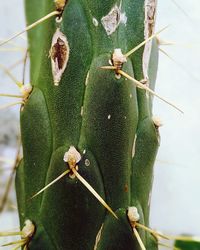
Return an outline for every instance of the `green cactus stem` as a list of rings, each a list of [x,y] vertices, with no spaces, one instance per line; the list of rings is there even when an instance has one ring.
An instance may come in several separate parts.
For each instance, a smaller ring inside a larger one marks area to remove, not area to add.
[[[25,0],[27,26],[57,9],[58,15],[47,20],[28,32],[29,50],[31,65],[31,77],[32,91],[21,109],[21,130],[23,149],[23,159],[18,166],[16,178],[16,187],[21,227],[27,218],[34,223],[36,230],[29,244],[29,250],[47,250],[134,250],[142,248],[134,234],[127,212],[128,207],[136,207],[139,213],[139,224],[149,225],[149,207],[153,176],[153,167],[159,144],[159,123],[152,118],[152,98],[146,90],[137,88],[132,81],[119,74],[121,69],[136,80],[154,90],[158,60],[157,40],[153,39],[123,61],[117,62],[117,70],[100,69],[103,65],[113,65],[113,52],[119,48],[123,55],[152,35],[154,31],[156,1],[144,0],[127,1],[111,0],[102,1],[96,0],[70,0],[66,1],[38,0],[31,1]],[[35,198],[29,199],[35,194],[69,168],[73,161],[64,162],[63,157],[72,145],[80,155],[79,161],[75,162],[76,171],[83,177],[109,206],[117,217],[112,215],[75,176],[69,174],[58,181]],[[145,248],[149,250],[154,250],[158,249],[156,237],[136,226]]]

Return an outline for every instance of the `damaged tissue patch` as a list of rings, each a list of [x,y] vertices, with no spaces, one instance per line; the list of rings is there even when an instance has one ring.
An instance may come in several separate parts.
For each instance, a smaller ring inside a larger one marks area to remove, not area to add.
[[[101,22],[103,26],[106,31],[107,35],[110,35],[115,32],[119,25],[121,23],[125,25],[126,25],[127,21],[127,18],[125,13],[121,13],[121,7],[118,7],[116,4],[106,16],[102,17]]]
[[[54,85],[58,86],[61,79],[63,73],[64,73],[69,57],[69,47],[67,39],[65,35],[61,32],[59,28],[58,27],[56,31],[54,34],[52,39],[52,43],[50,51],[51,62],[53,78],[54,80]]]

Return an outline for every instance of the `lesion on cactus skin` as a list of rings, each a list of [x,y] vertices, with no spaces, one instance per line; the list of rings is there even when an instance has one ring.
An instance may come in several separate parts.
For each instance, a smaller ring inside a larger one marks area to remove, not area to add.
[[[51,57],[52,73],[53,77],[55,86],[58,86],[62,76],[66,68],[68,62],[69,56],[69,50],[70,50],[68,42],[66,37],[60,30],[60,28],[57,28],[57,29],[54,35],[53,35],[51,48],[49,53],[50,59]]]
[[[155,24],[156,12],[157,0],[146,0],[145,3],[145,20],[144,35],[145,39],[148,39],[154,32]],[[150,53],[152,45],[152,43],[146,43],[144,47],[143,58],[143,71],[144,77],[148,79],[148,71],[150,59]]]
[[[101,20],[101,22],[108,36],[115,32],[120,24],[121,23],[125,25],[126,25],[127,19],[126,14],[124,13],[122,13],[121,9],[122,1],[121,1],[119,6],[117,5],[114,6],[107,15],[102,17]]]

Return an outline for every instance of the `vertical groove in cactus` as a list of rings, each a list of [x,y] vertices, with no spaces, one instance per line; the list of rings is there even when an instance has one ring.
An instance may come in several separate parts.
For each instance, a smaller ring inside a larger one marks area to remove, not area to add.
[[[124,54],[150,36],[153,31],[156,1],[132,0],[121,1],[111,0],[102,1],[96,0],[68,0],[64,9],[61,23],[56,23],[55,18],[51,18],[28,32],[29,50],[31,65],[31,82],[33,90],[21,111],[21,129],[23,149],[23,159],[18,168],[16,178],[16,186],[21,227],[27,217],[36,225],[36,231],[29,245],[29,249],[98,250],[129,250],[141,249],[133,233],[127,215],[127,207],[136,206],[140,214],[140,223],[148,226],[149,220],[149,206],[153,175],[153,166],[159,144],[159,135],[158,128],[152,120],[152,98],[146,91],[136,88],[133,82],[122,77],[118,78],[113,70],[100,69],[101,66],[108,65],[113,53],[116,48],[120,48]],[[123,65],[123,70],[139,81],[146,80],[150,87],[154,90],[158,60],[157,42],[153,40],[130,56]],[[37,192],[56,178],[68,168],[68,164],[63,161],[64,154],[69,150],[70,146],[74,146],[82,156],[78,166],[78,172],[95,190],[117,214],[118,219],[114,218],[86,188],[77,178],[71,178],[67,175],[35,198],[29,199]],[[52,74],[51,62],[49,53],[54,35],[58,26],[68,41],[69,47],[69,59],[58,86],[55,86]],[[35,1],[25,0],[25,8],[28,25],[56,9],[53,0]],[[153,236],[140,229],[140,235],[147,250],[157,250],[157,243]]]

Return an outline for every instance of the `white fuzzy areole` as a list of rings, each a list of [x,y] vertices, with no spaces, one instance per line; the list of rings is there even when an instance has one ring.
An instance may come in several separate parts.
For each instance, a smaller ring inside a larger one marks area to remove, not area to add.
[[[98,232],[96,236],[95,244],[94,249],[95,250],[97,250],[98,244],[101,238],[101,235],[103,227],[104,224],[102,224],[99,231]]]
[[[81,160],[81,156],[79,152],[78,152],[74,146],[70,146],[69,150],[64,154],[64,159],[63,157],[64,162],[70,163],[71,162],[77,163]]]
[[[157,116],[153,116],[152,118],[153,122],[154,123],[156,127],[160,127],[163,126],[163,123],[161,119]]]
[[[125,25],[126,25],[127,21],[127,17],[125,11],[123,14],[121,11],[121,3],[120,6],[115,5],[110,11],[107,15],[101,18],[101,22],[108,36],[115,32],[118,27],[120,24],[121,23]]]
[[[25,84],[26,85],[22,85],[20,88],[20,92],[22,93],[24,99],[27,99],[29,96],[32,90],[32,88],[31,84]]]
[[[34,235],[35,230],[35,226],[32,222],[31,220],[26,220],[24,224],[25,224],[25,225],[22,230],[22,236],[23,238],[27,238],[32,237],[33,233]]]
[[[53,36],[52,41],[50,53],[52,70],[54,85],[58,86],[62,76],[66,68],[69,58],[69,45],[66,36],[61,32],[59,28],[57,28],[57,29]],[[59,62],[58,60],[57,53],[59,54],[59,58],[62,57],[62,62]],[[59,44],[58,40],[62,43],[63,44]],[[59,50],[57,50],[57,46],[59,46]],[[60,68],[60,63],[62,64]],[[60,53],[61,51],[61,55]]]
[[[153,33],[154,32],[155,20],[155,15],[157,3],[157,0],[145,0],[145,15],[144,28],[145,26],[144,33],[144,39],[148,39]],[[152,40],[145,44],[143,55],[143,71],[144,79],[148,79],[148,73],[149,63],[151,51],[152,44]]]
[[[113,63],[115,66],[115,63],[119,63],[118,62],[123,64],[123,63],[127,62],[127,60],[126,56],[122,53],[121,48],[118,48],[114,49],[114,52],[112,56]]]
[[[132,206],[133,207],[128,207],[128,211],[127,215],[129,219],[130,222],[135,222],[139,221],[140,217],[139,212],[138,214],[138,209],[136,207]]]

